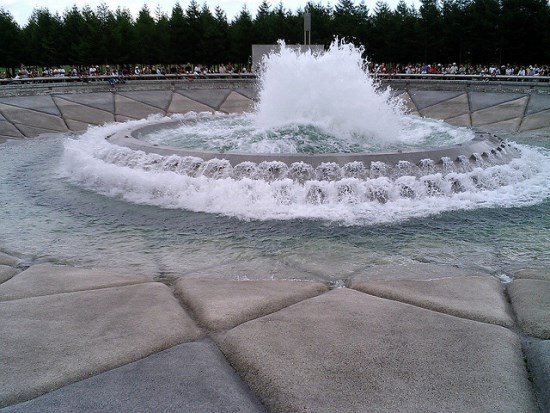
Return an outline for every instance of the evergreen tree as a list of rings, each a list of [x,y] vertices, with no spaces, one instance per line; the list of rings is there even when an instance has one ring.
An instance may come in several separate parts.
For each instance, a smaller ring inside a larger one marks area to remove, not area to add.
[[[0,9],[0,67],[6,68],[8,72],[6,75],[11,76],[15,76],[15,68],[19,65],[21,56],[19,54],[21,44],[20,40],[21,36],[21,29],[10,13],[1,8]]]

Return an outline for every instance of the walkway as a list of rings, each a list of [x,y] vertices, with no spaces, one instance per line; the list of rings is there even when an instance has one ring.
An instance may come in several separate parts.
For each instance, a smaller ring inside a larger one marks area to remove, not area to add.
[[[1,412],[106,412],[348,412],[537,412],[537,398],[544,413],[550,408],[550,275],[522,270],[506,288],[497,278],[429,264],[377,267],[376,272],[366,269],[354,278],[351,288],[330,289],[322,283],[299,281],[238,281],[198,278],[179,279],[169,286],[148,279],[87,269],[41,264],[22,269],[19,258],[0,252],[0,357],[0,402]]]

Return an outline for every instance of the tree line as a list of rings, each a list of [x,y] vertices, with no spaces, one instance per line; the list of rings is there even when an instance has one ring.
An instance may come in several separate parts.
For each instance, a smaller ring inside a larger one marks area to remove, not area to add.
[[[177,1],[169,15],[159,9],[151,11],[145,3],[135,19],[128,9],[120,7],[113,11],[104,3],[94,10],[87,5],[81,9],[74,6],[61,15],[52,13],[46,8],[36,8],[24,26],[17,25],[11,14],[0,7],[0,66],[13,70],[21,64],[45,67],[64,65],[86,66],[96,64],[128,65],[133,64],[172,64],[200,63],[207,66],[224,62],[243,64],[249,62],[252,44],[273,44],[280,38],[291,44],[303,43],[303,12],[312,13],[312,43],[328,46],[336,36],[364,47],[369,60],[390,63],[452,62],[476,64],[548,64],[550,60],[550,4],[548,0],[421,0],[419,7],[410,6],[401,0],[393,10],[383,1],[378,1],[371,11],[363,1],[356,5],[352,0],[340,0],[333,6],[310,2],[302,9],[290,11],[281,2],[274,6],[264,0],[254,15],[244,6],[236,17],[229,21],[224,11],[218,6],[212,11],[205,2],[202,6],[195,0],[191,0],[185,9]]]

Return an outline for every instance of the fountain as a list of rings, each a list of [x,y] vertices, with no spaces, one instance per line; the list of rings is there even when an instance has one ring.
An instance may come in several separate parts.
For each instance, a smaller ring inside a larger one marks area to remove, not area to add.
[[[521,153],[516,146],[488,133],[450,126],[440,122],[406,116],[401,102],[387,90],[382,90],[364,70],[363,51],[348,44],[335,42],[325,54],[301,53],[282,46],[279,52],[267,56],[263,63],[258,104],[252,113],[235,116],[216,114],[189,114],[178,119],[163,119],[144,126],[122,128],[108,136],[109,146],[94,147],[94,158],[118,167],[139,169],[144,172],[171,173],[187,178],[185,193],[190,186],[206,191],[209,185],[214,193],[220,189],[212,180],[223,181],[254,204],[260,195],[250,195],[250,185],[255,186],[253,191],[272,192],[259,203],[264,208],[269,208],[266,202],[277,208],[281,205],[313,205],[337,203],[365,204],[371,202],[385,203],[403,198],[416,200],[437,196],[451,197],[462,192],[492,190],[512,181],[490,178],[495,175],[502,176],[500,167],[520,157]],[[174,205],[174,193],[164,187],[155,189],[154,199],[166,199],[158,205]],[[209,200],[210,207],[217,201]]]

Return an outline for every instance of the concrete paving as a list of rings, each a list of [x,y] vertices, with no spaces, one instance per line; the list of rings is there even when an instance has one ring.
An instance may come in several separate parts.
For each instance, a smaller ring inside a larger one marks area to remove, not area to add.
[[[515,280],[508,286],[507,291],[520,327],[524,333],[546,340],[550,339],[550,281],[526,279]]]
[[[550,412],[550,383],[550,340],[543,341],[534,339],[530,339],[525,341],[524,347],[530,369],[530,373],[533,378],[538,399],[540,411],[544,413]]]
[[[370,294],[415,305],[424,308],[449,314],[468,319],[509,327],[513,327],[513,319],[509,313],[502,285],[497,279],[490,277],[479,277],[460,277],[431,280],[368,281],[354,284],[353,289]]]
[[[231,363],[272,412],[431,412],[451,411],[455,412],[492,411],[535,412],[536,405],[525,369],[518,335],[503,327],[466,320],[346,289],[338,289],[294,305],[278,312],[238,326],[217,338],[219,346]]]
[[[526,337],[523,341],[528,370],[524,361],[516,324],[509,329],[491,323],[511,310],[502,308],[502,289],[493,278],[433,264],[382,266],[361,270],[351,283],[356,287],[382,289],[392,300],[346,288],[329,290],[326,283],[291,280],[228,280],[191,278],[177,280],[172,287],[125,274],[46,264],[33,265],[24,271],[20,258],[0,252],[0,264],[17,272],[10,280],[0,284],[0,290],[9,301],[0,301],[0,412],[82,411],[251,412],[408,412],[412,411],[435,412],[529,412],[548,411],[548,342]],[[508,289],[513,302],[532,292],[532,286],[517,293],[510,287],[519,282],[548,282],[534,279],[516,279]],[[531,315],[550,310],[541,308],[536,300],[522,302],[523,311]],[[403,303],[405,295],[416,305]],[[465,309],[469,294],[471,310]],[[525,269],[523,275],[538,271]],[[476,316],[484,322],[470,320]]]
[[[0,301],[71,292],[96,289],[134,284],[151,281],[150,279],[128,275],[121,275],[108,272],[65,266],[46,264],[38,264],[30,267],[16,276],[0,285]]]
[[[143,359],[64,387],[30,401],[2,409],[2,412],[40,413],[49,412],[63,413],[82,412],[144,412],[187,412],[218,413],[223,412],[262,413],[267,411],[229,365],[217,347],[209,339],[196,342],[181,344]]]
[[[290,281],[273,281],[269,280],[247,281],[238,282],[222,280],[194,279],[179,279],[175,285],[175,292],[185,304],[193,311],[201,326],[213,330],[229,329],[243,323],[277,311],[296,303],[328,291],[327,285],[321,283]]]

